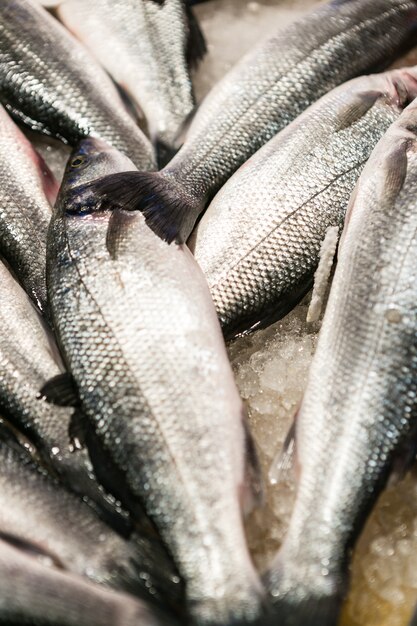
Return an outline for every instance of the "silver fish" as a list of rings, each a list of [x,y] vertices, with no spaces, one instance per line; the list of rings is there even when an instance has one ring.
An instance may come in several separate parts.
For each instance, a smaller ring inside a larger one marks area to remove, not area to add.
[[[173,624],[172,620],[166,622],[153,615],[145,604],[126,594],[111,591],[65,571],[46,566],[43,558],[39,558],[36,551],[18,549],[7,542],[0,540],[0,572],[1,586],[0,609],[0,624],[7,626],[21,626],[25,624],[32,626],[160,626],[164,624]]]
[[[373,153],[353,194],[341,240],[338,263],[304,398],[296,420],[296,451],[299,476],[297,496],[287,535],[269,574],[269,585],[276,604],[276,621],[283,626],[334,625],[348,581],[347,569],[350,552],[374,504],[398,463],[407,464],[413,461],[417,431],[417,101],[413,102],[391,127]]]
[[[195,106],[189,69],[190,64],[195,64],[205,54],[204,40],[196,21],[185,0],[127,0],[116,2],[112,0],[67,0],[58,2],[57,12],[62,21],[90,50],[118,83],[139,106],[145,115],[151,137],[162,147],[172,145],[179,127]]]
[[[242,518],[243,498],[249,504],[251,492],[245,477],[256,472],[252,449],[242,422],[243,412],[208,289],[201,271],[186,246],[170,246],[154,235],[140,213],[87,211],[91,206],[88,183],[99,175],[135,167],[126,158],[94,139],[83,141],[70,159],[52,219],[48,243],[47,279],[56,329],[86,417],[78,423],[100,480],[139,518],[138,508],[143,506],[168,547],[185,582],[189,610],[196,624],[229,624],[235,620],[250,621],[260,613],[264,594],[246,546]],[[245,469],[245,445],[250,453]],[[42,391],[48,398],[53,384]]]
[[[150,143],[128,114],[113,84],[104,71],[65,28],[34,0],[3,0],[0,5],[0,100],[9,112],[32,128],[60,138],[71,144],[88,135],[100,137],[124,152],[142,169],[151,169],[154,165],[153,151]]]
[[[54,406],[38,399],[38,391],[52,377],[59,375],[63,370],[58,351],[53,339],[28,297],[4,265],[0,264],[0,412],[14,428],[28,439],[35,447],[42,461],[57,476],[79,494],[89,496],[96,502],[105,505],[104,495],[100,490],[94,477],[88,455],[83,451],[71,452],[68,430],[73,409]]]
[[[286,315],[311,287],[315,270],[318,264],[321,244],[329,227],[336,226],[341,230],[349,199],[359,176],[374,147],[404,107],[417,96],[417,67],[357,78],[335,89],[313,105],[260,150],[234,174],[213,200],[192,237],[190,246],[206,276],[223,330],[226,337],[267,325]]]
[[[125,209],[142,211],[148,223],[164,240],[183,242],[188,238],[198,217],[210,199],[241,164],[321,96],[348,79],[389,62],[417,32],[417,0],[336,0],[314,11],[260,45],[243,58],[214,88],[202,104],[191,125],[184,146],[160,173],[129,173],[115,175],[96,184],[95,191],[100,194],[104,205],[117,203]]]
[[[144,589],[140,577],[140,564],[137,563],[135,546],[122,538],[99,520],[91,508],[48,476],[40,471],[24,453],[7,445],[2,441],[0,445],[0,538],[18,546],[30,547],[56,567],[88,578],[96,583],[135,593]]]
[[[55,342],[25,293],[4,265],[0,264],[0,413],[14,429],[34,446],[37,459],[56,477],[78,495],[88,498],[102,518],[119,532],[126,536],[132,534],[132,524],[127,515],[114,500],[110,498],[98,483],[86,450],[75,449],[74,445],[70,446],[69,430],[74,409],[61,406],[54,406],[38,398],[39,391],[46,382],[62,375],[63,368]],[[182,593],[177,580],[171,580],[177,575],[168,556],[157,538],[142,534],[136,534],[137,559],[145,573],[143,585],[152,589],[154,596],[163,592],[171,603],[177,603]],[[66,397],[65,402],[72,401]]]
[[[0,105],[0,254],[12,268],[25,290],[42,312],[46,311],[47,296],[46,291],[46,242],[48,226],[51,216],[51,205],[55,200],[58,189],[58,185],[44,163],[23,134],[13,122],[4,109]]]

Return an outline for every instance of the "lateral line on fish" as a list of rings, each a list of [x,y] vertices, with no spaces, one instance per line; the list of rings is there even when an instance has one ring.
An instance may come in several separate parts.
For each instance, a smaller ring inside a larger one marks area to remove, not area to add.
[[[355,24],[348,29],[331,37],[319,46],[310,51],[311,56],[318,54],[322,49],[338,39],[342,39],[356,30],[360,30],[369,23],[377,22],[384,19],[392,13],[395,14],[398,7],[394,8],[391,8],[382,13],[377,17],[367,19],[357,24]],[[277,84],[276,82],[271,85],[257,97],[255,101],[250,104],[244,111],[240,117],[227,127],[223,134],[224,135],[228,133],[238,125],[242,125],[242,120],[261,99],[269,95],[269,93],[273,91]],[[281,81],[289,76],[293,71],[304,63],[307,57],[305,57],[299,61],[286,72],[279,77],[279,81]],[[217,144],[201,155],[201,161],[202,161],[209,157],[213,151],[217,149],[218,145]]]
[[[108,328],[111,328],[106,319],[99,304],[95,298],[91,293],[80,270],[77,260],[73,257],[69,240],[67,228],[64,228],[65,237],[68,253],[72,261],[78,275],[81,283],[84,287],[86,292],[96,305],[102,319]],[[177,470],[179,476],[191,503],[193,502],[193,494],[190,494],[188,487],[188,482],[184,480],[183,473],[180,469],[180,465],[178,464],[169,444],[164,431],[159,420],[155,418],[155,422],[162,436],[163,440],[167,445],[166,446],[174,466]],[[156,415],[157,412],[153,411],[145,395],[141,391],[141,395],[144,400],[145,405],[152,415]],[[200,516],[203,523],[198,526],[204,530],[206,526],[204,522],[203,516],[194,515],[195,519],[200,521]],[[144,502],[142,497],[138,497],[135,493],[134,498],[138,498],[141,503]],[[130,367],[123,355],[123,359],[128,369],[130,369]],[[118,342],[112,331],[112,334],[117,344]],[[190,507],[193,512],[195,507]],[[140,385],[136,386],[140,391]],[[144,504],[144,509],[146,512],[146,507]]]
[[[216,282],[217,283],[210,284],[210,290],[217,286],[224,278],[227,275],[232,271],[258,247],[262,243],[273,233],[300,210],[304,208],[307,204],[334,185],[340,179],[366,163],[368,159],[365,159],[337,176],[325,187],[307,199],[304,203],[300,205],[290,213],[271,229],[260,239],[241,257],[230,267],[224,272]]]

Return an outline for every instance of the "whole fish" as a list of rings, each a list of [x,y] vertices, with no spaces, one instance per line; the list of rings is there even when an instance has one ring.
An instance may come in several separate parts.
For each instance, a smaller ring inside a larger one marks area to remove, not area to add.
[[[87,496],[103,519],[126,537],[132,532],[131,522],[120,506],[111,499],[97,482],[87,451],[78,449],[74,445],[70,446],[69,430],[74,409],[60,406],[54,406],[38,398],[39,391],[46,382],[62,373],[63,369],[55,342],[25,293],[4,265],[0,264],[0,414],[34,446],[42,464],[62,482],[82,497]],[[149,585],[154,589],[153,593],[162,591],[176,603],[182,592],[176,580],[171,579],[177,575],[168,556],[157,538],[136,534],[137,559],[150,580]]]
[[[193,89],[189,71],[190,64],[194,65],[204,55],[205,49],[204,39],[186,0],[131,0],[120,2],[109,0],[65,0],[61,2],[57,0],[57,13],[62,21],[91,51],[117,82],[140,107],[146,118],[150,134],[163,150],[173,144],[179,127],[194,107]]]
[[[18,119],[34,129],[60,138],[73,145],[82,137],[91,135],[102,138],[125,153],[142,169],[151,169],[154,165],[154,157],[151,144],[126,111],[114,85],[104,71],[65,28],[34,0],[3,0],[0,5],[0,99],[3,105]]]
[[[45,164],[23,134],[9,117],[4,108],[0,106],[0,254],[8,263],[26,291],[42,312],[46,311],[47,298],[46,289],[46,243],[48,226],[51,216],[51,208],[50,203],[54,203],[58,189],[58,185]]]
[[[311,287],[319,259],[321,244],[329,227],[335,226],[341,229],[351,193],[364,165],[378,141],[404,108],[417,96],[417,67],[357,78],[335,89],[312,106],[260,150],[234,174],[213,200],[194,233],[190,245],[206,276],[224,333],[227,337],[267,325],[286,315]]]
[[[78,396],[84,415],[73,426],[87,445],[99,480],[140,519],[142,505],[167,545],[185,582],[188,608],[195,624],[229,624],[239,620],[245,623],[260,615],[263,591],[248,552],[243,529],[242,506],[251,502],[251,490],[246,477],[250,476],[256,486],[255,452],[242,423],[243,411],[205,279],[187,247],[168,246],[147,227],[142,214],[121,211],[97,212],[87,184],[101,174],[134,168],[127,158],[97,140],[83,140],[70,159],[51,223],[48,242],[47,280],[56,329],[74,385],[66,393]],[[48,398],[58,397],[63,387],[53,381],[42,390]]]
[[[33,626],[160,626],[164,624],[173,624],[172,620],[166,622],[153,615],[145,604],[128,595],[106,589],[68,572],[45,565],[45,558],[39,555],[35,548],[20,549],[4,541],[0,541],[0,573],[1,585],[0,608],[0,624],[7,626],[22,626],[22,624]]]
[[[404,470],[414,459],[417,428],[417,101],[413,102],[391,127],[378,145],[365,168],[353,195],[341,240],[338,263],[304,398],[296,420],[296,452],[299,475],[297,496],[287,535],[269,574],[269,584],[276,606],[276,621],[283,626],[336,625],[341,600],[347,588],[349,556],[370,512],[393,470]]]
[[[94,185],[104,205],[117,203],[125,209],[142,211],[148,223],[164,240],[183,242],[188,238],[198,217],[210,199],[241,164],[322,95],[350,78],[387,63],[417,34],[417,0],[335,0],[312,12],[257,47],[242,59],[214,88],[202,104],[191,125],[184,146],[160,173],[133,173],[117,174]]]

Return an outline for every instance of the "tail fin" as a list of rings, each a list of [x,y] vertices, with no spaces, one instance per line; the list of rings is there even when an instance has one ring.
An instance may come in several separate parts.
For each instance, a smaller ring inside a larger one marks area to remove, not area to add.
[[[111,209],[117,206],[128,211],[141,211],[151,229],[162,239],[168,242],[184,243],[190,234],[199,215],[204,207],[199,201],[188,194],[174,181],[156,172],[124,172],[106,176],[93,182],[89,186],[91,192],[95,195],[102,210]]]
[[[264,578],[264,582],[269,589],[272,603],[275,622],[281,626],[337,626],[341,608],[347,587],[346,583],[347,577],[344,572],[338,573],[323,572],[319,565],[311,569],[301,566],[293,572],[288,572],[282,560],[278,556],[272,569]]]
[[[276,602],[274,609],[274,617],[265,622],[265,626],[271,625],[290,626],[337,626],[340,612],[342,599],[337,595],[322,597],[305,597],[297,602],[283,598]]]

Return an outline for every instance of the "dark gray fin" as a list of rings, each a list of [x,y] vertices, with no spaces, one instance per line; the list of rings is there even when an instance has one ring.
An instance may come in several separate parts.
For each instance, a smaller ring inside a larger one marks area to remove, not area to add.
[[[155,146],[158,168],[161,169],[167,165],[175,155],[178,151],[179,148],[175,147],[175,145],[171,145],[165,142],[160,139],[155,139]]]
[[[58,375],[49,380],[41,389],[38,395],[38,399],[44,399],[49,403],[64,407],[75,407],[79,406],[78,392],[73,377],[69,372]]]
[[[243,505],[244,513],[248,514],[255,508],[261,506],[264,502],[264,487],[261,468],[258,454],[252,433],[249,426],[247,413],[245,409],[242,414],[242,421],[245,437],[245,481],[243,499]]]
[[[5,532],[0,530],[0,540],[6,542],[26,554],[35,558],[44,560],[47,559],[50,563],[50,565],[62,570],[66,569],[60,558],[56,555],[45,549],[41,546],[35,543],[29,542],[23,538],[11,533]]]
[[[277,301],[268,306],[265,310],[242,316],[238,319],[232,321],[220,319],[224,338],[228,341],[241,336],[245,336],[257,330],[265,328],[286,316],[303,299],[313,286],[314,278],[313,272],[306,277],[299,284],[291,293],[285,294]]]
[[[275,621],[266,622],[266,624],[271,624],[282,626],[337,626],[343,600],[343,596],[336,593],[334,595],[322,597],[311,596],[297,602],[288,600],[284,598],[277,601],[274,606]]]
[[[111,258],[115,260],[119,257],[119,246],[125,241],[125,232],[131,225],[132,220],[135,219],[135,215],[130,212],[125,211],[121,209],[117,209],[112,212],[109,222],[106,238],[106,246]]]
[[[407,474],[411,471],[416,462],[417,456],[417,424],[415,424],[411,431],[403,442],[399,445],[393,460],[391,472],[390,476],[387,484],[392,485],[397,483],[404,479]]]
[[[111,210],[117,207],[129,211],[141,211],[149,227],[162,239],[170,243],[174,241],[180,244],[186,242],[200,213],[201,213],[205,206],[181,191],[181,187],[157,172],[123,172],[106,176],[89,184],[89,190],[102,210]]]
[[[288,432],[282,448],[276,455],[273,460],[269,472],[269,479],[272,484],[278,484],[291,481],[291,474],[293,471],[295,459],[295,450],[296,416]]]
[[[88,423],[86,417],[80,409],[76,409],[71,416],[69,425],[68,429],[68,433],[70,444],[70,448],[73,452],[85,448],[86,444],[87,437]]]
[[[188,21],[188,26],[189,30],[186,51],[186,59],[189,69],[195,69],[207,52],[207,48],[204,36],[189,4],[185,1],[185,9]]]

